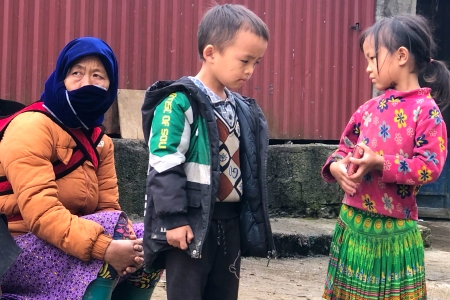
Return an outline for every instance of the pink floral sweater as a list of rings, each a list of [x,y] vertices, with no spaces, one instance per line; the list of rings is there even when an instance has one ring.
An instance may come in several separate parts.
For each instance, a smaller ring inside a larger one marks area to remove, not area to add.
[[[376,154],[384,156],[385,160],[383,171],[373,170],[369,172],[358,186],[357,191],[354,195],[345,194],[343,203],[363,210],[401,219],[418,219],[418,208],[416,202],[416,195],[423,184],[430,183],[438,178],[443,168],[447,154],[447,138],[446,127],[439,109],[431,97],[429,88],[423,88],[403,93],[395,90],[388,90],[382,95],[368,101],[357,109],[351,118],[342,135],[338,149],[330,156],[322,170],[322,177],[329,182],[335,182],[334,178],[330,172],[330,164],[341,159],[351,152],[354,144],[363,142],[373,150]]]

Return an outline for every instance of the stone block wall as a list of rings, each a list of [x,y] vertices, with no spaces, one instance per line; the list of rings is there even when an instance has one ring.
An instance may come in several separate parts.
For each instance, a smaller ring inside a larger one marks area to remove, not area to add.
[[[268,183],[270,211],[272,216],[295,217],[335,217],[343,194],[337,184],[328,184],[323,181],[320,174],[321,167],[330,153],[334,150],[335,146],[316,144],[308,145],[275,145],[269,147],[268,166]],[[124,211],[135,218],[143,216],[144,205],[145,185],[148,162],[148,156],[147,147],[143,140],[114,139],[116,168],[118,179],[121,206]]]
[[[268,182],[270,211],[273,216],[308,217],[336,217],[338,212],[339,205],[343,197],[343,193],[338,184],[330,184],[325,182],[321,176],[321,168],[328,157],[336,148],[336,146],[325,145],[321,144],[295,145],[287,145],[275,145],[269,147],[268,166]]]
[[[143,140],[117,139],[113,139],[115,148],[115,162],[119,188],[119,194],[120,198],[119,202],[123,211],[133,218],[143,217],[144,207],[146,176],[148,165],[148,152],[146,144]]]

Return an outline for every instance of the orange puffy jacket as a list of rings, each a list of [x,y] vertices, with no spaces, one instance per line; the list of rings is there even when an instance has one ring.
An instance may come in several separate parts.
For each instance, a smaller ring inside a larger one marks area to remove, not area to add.
[[[85,261],[95,258],[102,260],[112,238],[105,235],[103,227],[95,222],[78,217],[80,216],[110,210],[120,210],[118,199],[118,189],[114,161],[114,146],[111,139],[105,135],[96,147],[100,157],[97,172],[91,162],[87,161],[66,176],[56,180],[52,164],[58,160],[66,164],[70,159],[76,144],[69,134],[44,114],[37,112],[25,112],[14,118],[6,129],[0,144],[0,177],[5,175],[11,184],[14,194],[0,196],[0,211],[8,216],[21,215],[23,220],[14,221],[9,223],[9,230],[14,236],[30,232],[67,253]]]

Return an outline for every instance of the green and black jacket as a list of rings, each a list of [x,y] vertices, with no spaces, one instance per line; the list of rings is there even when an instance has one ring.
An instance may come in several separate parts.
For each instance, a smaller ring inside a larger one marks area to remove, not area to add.
[[[195,236],[187,251],[194,258],[201,257],[203,243],[208,230],[215,204],[220,172],[219,159],[219,139],[216,121],[210,100],[187,76],[175,81],[159,81],[148,88],[142,109],[142,115],[144,136],[150,151],[146,193],[144,246],[146,264],[153,263],[158,253],[169,248],[165,236],[166,230],[190,224]],[[243,194],[240,204],[241,252],[242,256],[269,257],[276,255],[268,214],[268,196],[266,182],[267,153],[269,140],[266,120],[256,101],[233,92],[236,102],[236,110],[241,129],[240,146],[240,161],[243,183]]]

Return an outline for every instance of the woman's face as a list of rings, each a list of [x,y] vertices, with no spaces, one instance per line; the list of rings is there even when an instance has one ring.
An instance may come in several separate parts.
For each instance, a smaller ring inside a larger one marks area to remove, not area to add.
[[[87,56],[82,58],[73,65],[70,69],[64,81],[65,86],[68,91],[72,91],[80,88],[86,85],[95,85],[103,87],[107,90],[110,84],[109,78],[103,65],[99,58],[95,56]]]

